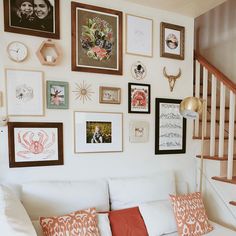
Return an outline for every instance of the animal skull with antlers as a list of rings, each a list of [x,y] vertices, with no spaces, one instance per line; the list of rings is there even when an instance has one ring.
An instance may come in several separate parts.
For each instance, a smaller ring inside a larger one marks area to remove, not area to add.
[[[180,78],[181,74],[181,69],[179,69],[179,73],[176,75],[168,75],[166,72],[166,67],[163,68],[163,73],[166,78],[167,78],[169,82],[170,90],[172,92],[175,85],[176,80],[179,78]]]

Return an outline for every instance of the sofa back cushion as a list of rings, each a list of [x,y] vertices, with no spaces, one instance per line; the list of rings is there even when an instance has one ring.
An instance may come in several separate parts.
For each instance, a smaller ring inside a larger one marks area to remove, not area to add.
[[[63,181],[57,182],[53,181],[49,182],[37,182],[27,183],[22,185],[22,190],[21,197],[23,204],[32,220],[37,220],[41,216],[55,216],[62,215],[78,210],[94,207],[99,211],[109,211],[109,203],[108,186],[106,180],[94,181],[96,180],[90,181]]]
[[[142,177],[113,178],[108,180],[111,205],[111,210],[121,209],[138,206],[139,205],[146,202],[150,202],[160,200],[164,200],[169,199],[169,195],[176,192],[175,186],[175,182],[174,173],[170,171],[166,171],[151,175]]]

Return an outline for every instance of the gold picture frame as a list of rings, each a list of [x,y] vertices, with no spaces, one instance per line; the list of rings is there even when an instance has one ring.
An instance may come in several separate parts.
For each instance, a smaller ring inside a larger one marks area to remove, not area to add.
[[[99,89],[99,102],[105,104],[120,104],[121,102],[121,88],[113,87],[108,87],[100,86]]]

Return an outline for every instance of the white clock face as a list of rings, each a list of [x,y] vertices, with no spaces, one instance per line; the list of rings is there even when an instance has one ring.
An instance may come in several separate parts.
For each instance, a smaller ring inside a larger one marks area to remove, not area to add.
[[[23,43],[19,42],[13,42],[9,44],[7,49],[10,59],[14,60],[12,61],[20,62],[25,60],[27,56],[28,51],[27,48]]]

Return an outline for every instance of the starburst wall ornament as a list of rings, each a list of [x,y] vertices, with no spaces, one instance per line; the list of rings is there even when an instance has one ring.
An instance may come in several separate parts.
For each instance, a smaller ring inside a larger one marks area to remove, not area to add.
[[[83,82],[79,84],[77,83],[75,83],[76,87],[74,91],[71,91],[75,93],[76,97],[75,99],[77,100],[78,99],[84,103],[85,101],[92,100],[91,97],[94,92],[93,92],[91,88],[91,84],[86,84],[83,80]]]

